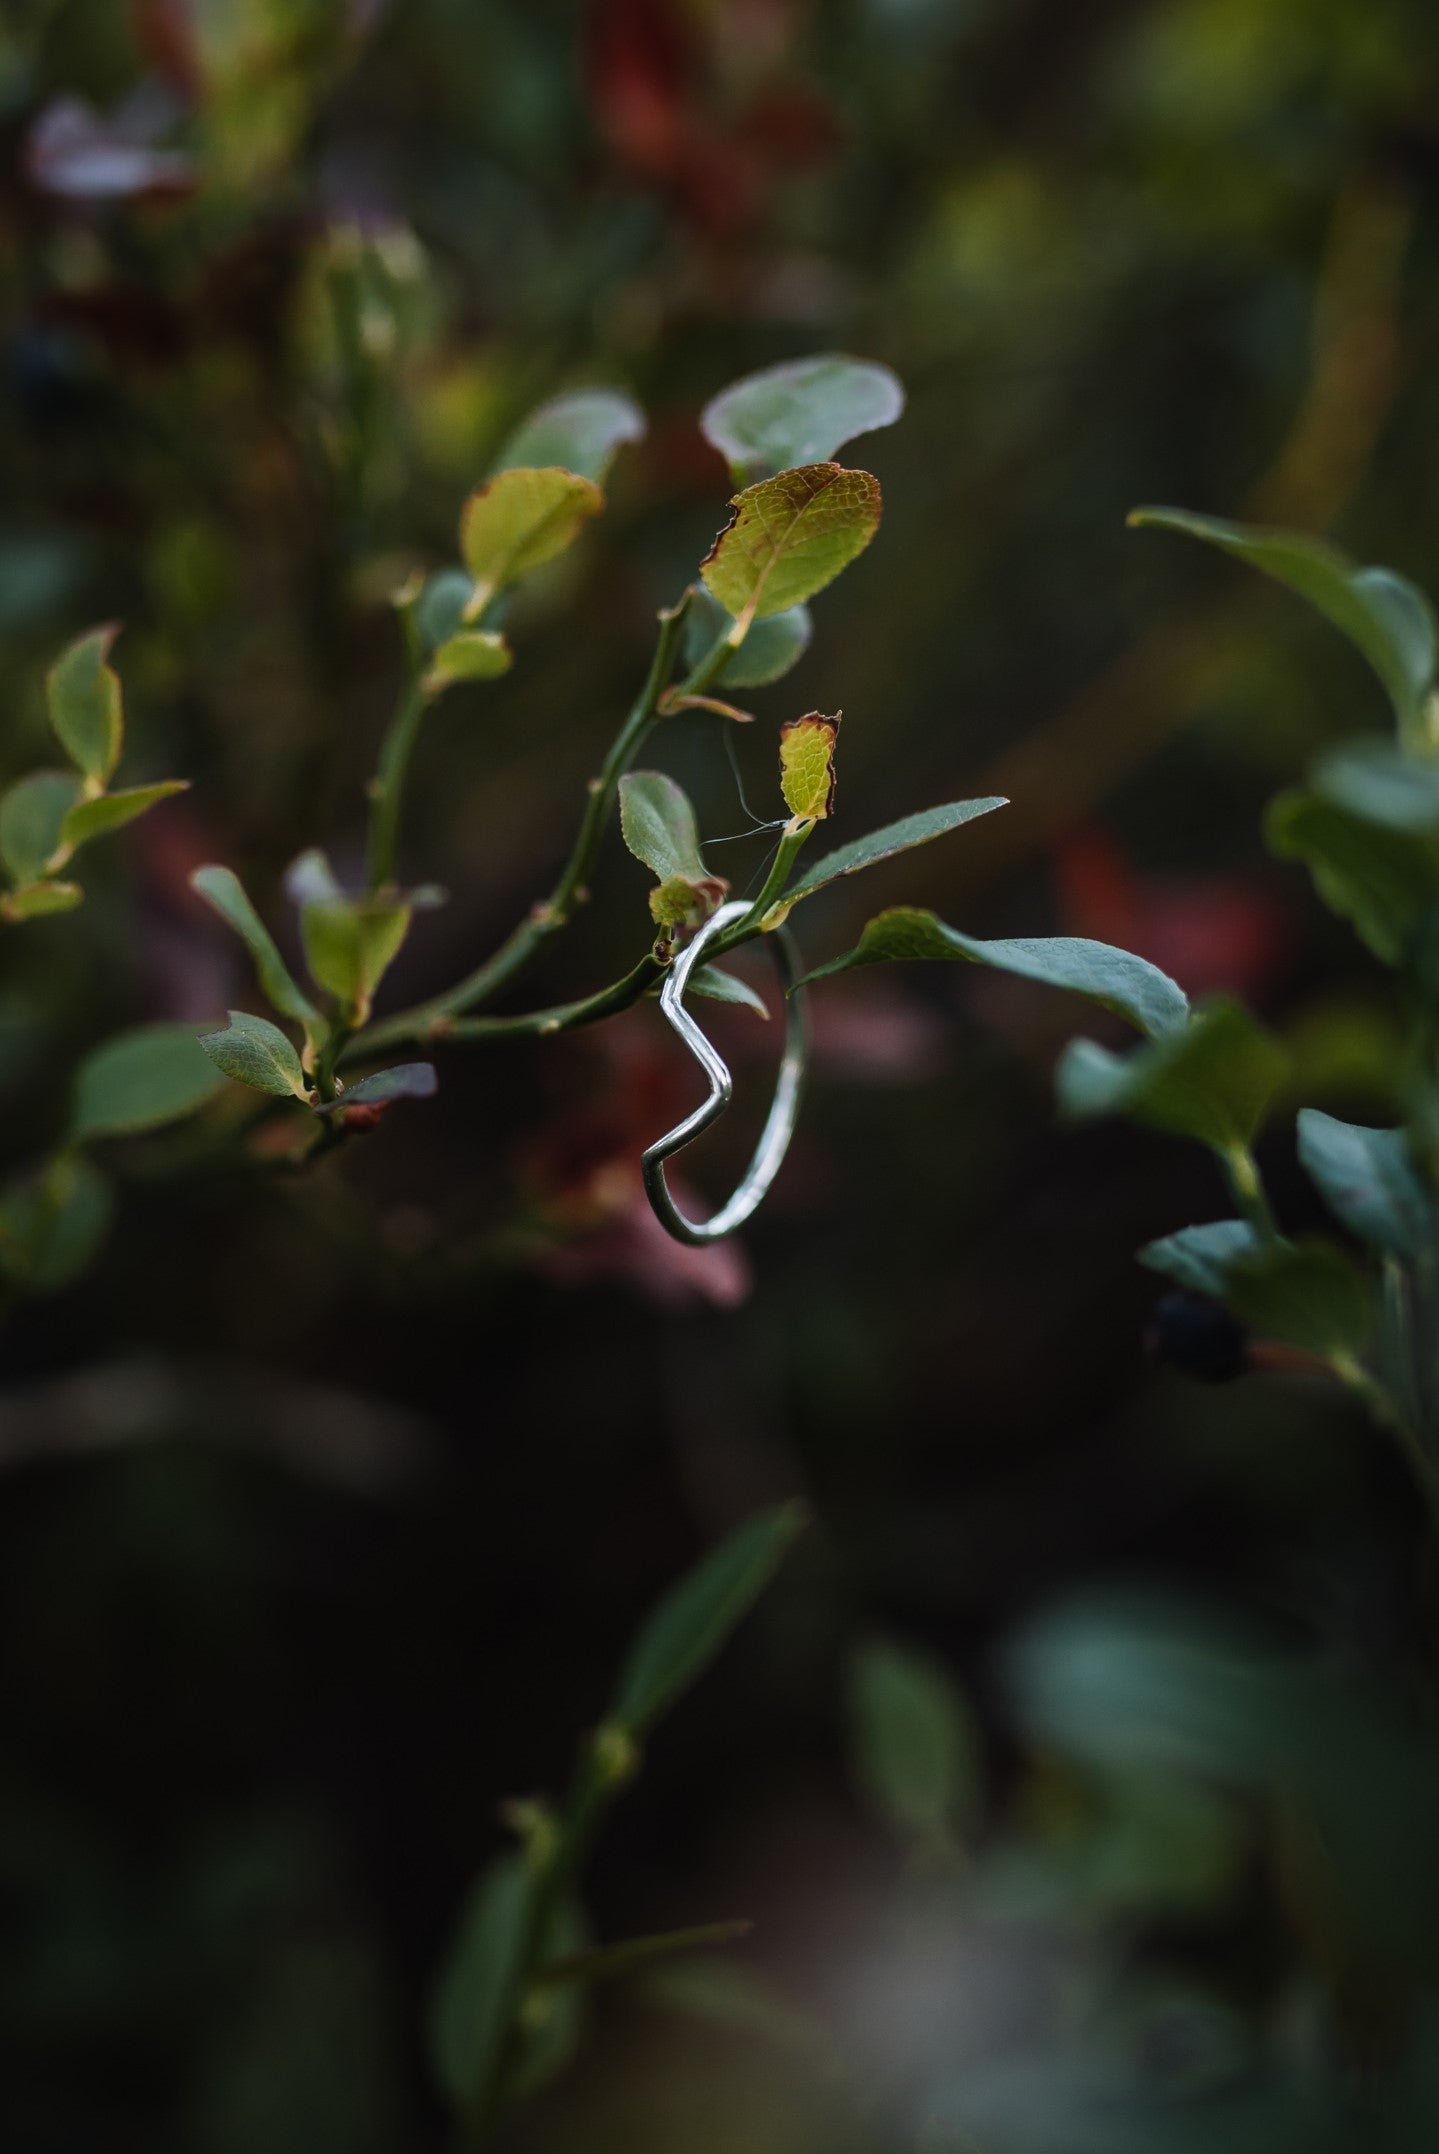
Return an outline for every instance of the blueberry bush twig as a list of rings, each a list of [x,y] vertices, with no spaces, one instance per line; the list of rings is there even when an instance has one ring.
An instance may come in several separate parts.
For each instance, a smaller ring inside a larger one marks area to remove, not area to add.
[[[520,1845],[483,1869],[463,1910],[436,1993],[431,2040],[437,2075],[455,2109],[462,2145],[473,2154],[489,2148],[514,2103],[564,2066],[577,2038],[585,1991],[595,1982],[672,1954],[688,1955],[729,1942],[748,1925],[729,1922],[609,1946],[591,1947],[578,1895],[580,1870],[604,1815],[641,1766],[643,1743],[664,1713],[707,1666],[764,1590],[805,1521],[797,1505],[782,1505],[741,1527],[671,1591],[641,1629],[622,1668],[606,1717],[581,1746],[566,1796],[557,1810],[536,1799],[510,1805],[505,1815]]]
[[[1410,1022],[1407,1058],[1397,1075],[1404,1115],[1396,1128],[1360,1127],[1311,1108],[1298,1114],[1298,1157],[1350,1245],[1320,1234],[1289,1239],[1277,1221],[1254,1153],[1255,1138],[1289,1071],[1284,1050],[1237,1002],[1216,998],[1192,1008],[1175,982],[1137,955],[1080,937],[980,941],[924,911],[895,907],[870,920],[855,947],[810,974],[811,980],[898,958],[980,963],[1080,994],[1130,1021],[1143,1043],[1126,1055],[1082,1038],[1071,1043],[1057,1069],[1060,1108],[1075,1120],[1114,1114],[1209,1147],[1232,1196],[1236,1215],[1185,1227],[1141,1250],[1140,1260],[1191,1299],[1228,1310],[1244,1336],[1335,1376],[1359,1395],[1399,1446],[1439,1519],[1439,924],[1439,630],[1427,599],[1409,582],[1385,568],[1358,566],[1329,545],[1301,536],[1158,508],[1136,511],[1132,523],[1192,536],[1258,569],[1303,597],[1360,650],[1388,696],[1393,731],[1364,735],[1325,750],[1304,780],[1271,803],[1265,833],[1275,855],[1307,866],[1319,894],[1393,975]]]
[[[771,368],[731,386],[707,407],[701,423],[736,477],[730,517],[687,587],[659,613],[654,651],[642,685],[587,789],[574,841],[556,880],[499,945],[450,987],[413,1008],[375,1015],[375,1000],[418,915],[443,900],[433,885],[401,882],[406,781],[425,717],[452,686],[498,679],[515,661],[497,614],[511,589],[573,546],[605,504],[604,488],[615,454],[644,433],[644,417],[627,395],[595,389],[553,399],[520,426],[461,512],[457,563],[407,582],[396,595],[405,670],[369,788],[364,884],[347,888],[318,844],[303,851],[285,875],[308,980],[298,979],[237,872],[225,863],[199,867],[191,885],[248,950],[264,1009],[232,1012],[223,1030],[144,1025],[99,1046],[76,1072],[72,1115],[54,1156],[0,1192],[0,1269],[14,1290],[50,1290],[71,1282],[93,1257],[114,1210],[110,1144],[209,1113],[228,1142],[246,1115],[235,1086],[263,1095],[252,1121],[289,1111],[298,1124],[288,1163],[331,1151],[398,1101],[429,1097],[439,1081],[430,1061],[385,1062],[392,1050],[561,1033],[614,1016],[657,988],[677,951],[728,895],[728,883],[705,863],[693,809],[673,779],[634,767],[669,715],[695,706],[742,718],[728,695],[779,682],[810,642],[809,604],[871,543],[881,520],[880,488],[871,474],[836,461],[847,441],[899,417],[903,392],[887,368],[834,356]],[[110,790],[123,739],[121,683],[108,661],[113,628],[82,636],[49,676],[51,722],[74,767],[26,777],[0,800],[0,859],[10,878],[0,917],[16,927],[80,903],[81,886],[62,878],[79,848],[161,803],[179,782]],[[715,948],[717,959],[770,930],[834,879],[956,828],[1003,803],[969,799],[909,816],[800,870],[799,853],[832,812],[838,717],[810,712],[782,728],[779,779],[788,813],[764,887]],[[604,837],[618,804],[625,843],[655,874],[648,945],[619,978],[565,1003],[494,1015],[488,1006],[522,977],[589,898]],[[742,1002],[756,999],[717,962],[696,973],[695,991]]]

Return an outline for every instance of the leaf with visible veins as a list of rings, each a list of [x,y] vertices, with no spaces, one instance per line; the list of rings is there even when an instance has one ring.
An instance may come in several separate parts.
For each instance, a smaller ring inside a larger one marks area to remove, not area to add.
[[[827,462],[789,469],[734,496],[734,514],[700,567],[710,594],[738,620],[766,618],[800,604],[829,584],[873,539],[881,517],[881,490],[873,475]]]

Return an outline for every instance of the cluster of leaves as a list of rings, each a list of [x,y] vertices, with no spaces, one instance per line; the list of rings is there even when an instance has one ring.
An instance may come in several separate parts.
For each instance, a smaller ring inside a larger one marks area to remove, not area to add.
[[[924,912],[898,907],[871,919],[855,947],[809,976],[815,978],[886,960],[945,959],[984,964],[1084,996],[1131,1022],[1144,1043],[1125,1055],[1083,1038],[1070,1044],[1056,1074],[1061,1109],[1076,1119],[1113,1114],[1208,1146],[1220,1161],[1238,1216],[1188,1227],[1144,1248],[1141,1261],[1188,1293],[1225,1306],[1245,1329],[1324,1364],[1365,1394],[1402,1440],[1427,1483],[1433,1485],[1436,1430],[1427,1355],[1436,1229],[1436,1094],[1427,1064],[1439,1002],[1439,629],[1422,593],[1388,569],[1356,566],[1326,543],[1169,510],[1144,509],[1132,521],[1191,535],[1249,563],[1301,595],[1359,648],[1389,695],[1395,723],[1392,736],[1367,735],[1324,752],[1305,782],[1272,803],[1266,830],[1274,852],[1307,865],[1321,896],[1396,973],[1415,1023],[1405,1125],[1381,1130],[1349,1124],[1313,1109],[1298,1116],[1300,1161],[1368,1264],[1330,1236],[1287,1237],[1277,1228],[1254,1155],[1255,1138],[1289,1071],[1284,1050],[1239,1004],[1218,997],[1193,1008],[1175,982],[1138,955],[1078,937],[979,941]]]
[[[118,629],[107,625],[82,636],[61,655],[46,680],[49,720],[73,767],[68,770],[40,770],[21,779],[0,798],[0,858],[11,884],[0,896],[0,919],[17,923],[73,909],[82,902],[82,889],[62,875],[80,848],[125,826],[166,798],[186,789],[187,781],[174,780],[115,790],[110,787],[125,744],[122,687],[107,659]]]
[[[689,707],[715,711],[724,723],[749,719],[728,697],[782,680],[812,636],[808,604],[869,546],[881,519],[880,487],[872,475],[835,460],[852,436],[893,422],[903,407],[902,389],[887,368],[829,355],[771,368],[735,384],[707,406],[700,423],[735,475],[731,512],[688,590],[660,614],[655,660],[590,790],[572,852],[549,896],[463,981],[418,1008],[374,1019],[373,1001],[420,913],[444,900],[434,886],[403,887],[397,878],[406,777],[424,716],[451,686],[496,679],[514,660],[498,621],[514,587],[565,552],[605,505],[604,487],[618,450],[644,435],[644,414],[621,392],[593,388],[553,399],[521,424],[462,509],[457,563],[412,578],[395,594],[406,658],[404,683],[371,783],[364,887],[347,888],[318,846],[303,851],[284,878],[309,979],[302,985],[234,870],[210,863],[193,874],[192,888],[246,946],[267,1012],[231,1011],[226,1027],[178,1042],[169,1028],[143,1028],[126,1046],[127,1112],[90,1136],[159,1128],[199,1109],[224,1078],[309,1117],[291,1157],[326,1150],[399,1099],[428,1097],[438,1082],[430,1061],[386,1062],[383,1050],[402,1044],[558,1031],[611,1015],[657,987],[676,952],[727,895],[728,883],[705,863],[694,809],[672,777],[632,765],[664,718]],[[51,712],[82,776],[27,779],[0,808],[0,843],[17,879],[6,910],[17,921],[72,901],[69,886],[50,879],[78,844],[151,805],[174,787],[105,792],[120,749],[120,685],[106,663],[109,630],[78,642],[51,675]],[[716,957],[776,927],[829,882],[953,829],[1003,803],[993,798],[959,801],[913,815],[833,852],[804,873],[797,854],[833,810],[839,716],[811,712],[785,722],[778,743],[783,805],[773,866],[752,906],[723,936]],[[650,945],[625,977],[572,1004],[509,1017],[481,1014],[566,923],[587,892],[607,822],[616,804],[626,845],[653,872]],[[29,1178],[12,1207],[8,1274],[35,1287],[63,1283],[93,1247],[108,1207],[80,1203],[69,1144],[39,1179]],[[696,991],[762,1008],[757,996],[716,962],[696,974]],[[188,1065],[189,1087],[172,1083],[176,1055]]]

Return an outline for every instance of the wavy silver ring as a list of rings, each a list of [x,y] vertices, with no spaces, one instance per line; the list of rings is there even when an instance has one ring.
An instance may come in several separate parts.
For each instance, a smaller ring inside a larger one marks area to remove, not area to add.
[[[796,1123],[805,1069],[807,1040],[802,991],[791,993],[796,977],[796,948],[784,927],[777,928],[762,938],[772,951],[785,996],[785,1039],[770,1111],[749,1167],[731,1197],[707,1222],[690,1221],[677,1207],[666,1182],[665,1162],[706,1130],[723,1112],[733,1097],[732,1071],[684,1006],[683,998],[690,975],[714,940],[752,910],[742,898],[719,907],[674,961],[659,995],[661,1011],[708,1076],[711,1093],[702,1105],[644,1152],[641,1162],[645,1187],[655,1213],[672,1237],[686,1244],[707,1244],[731,1233],[753,1214],[771,1186],[787,1151]]]

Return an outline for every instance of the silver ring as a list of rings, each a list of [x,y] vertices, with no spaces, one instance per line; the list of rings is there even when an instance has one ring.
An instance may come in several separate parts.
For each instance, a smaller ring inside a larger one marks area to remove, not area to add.
[[[795,946],[783,926],[766,934],[785,993],[785,1040],[769,1115],[746,1173],[727,1202],[707,1222],[694,1222],[679,1211],[668,1188],[664,1163],[708,1128],[732,1101],[733,1081],[729,1067],[684,1006],[683,997],[691,973],[715,939],[752,910],[743,898],[720,906],[673,962],[659,995],[660,1009],[710,1079],[710,1094],[703,1104],[642,1154],[644,1185],[653,1210],[672,1237],[686,1244],[706,1244],[728,1235],[753,1214],[769,1189],[786,1154],[796,1124],[805,1066],[807,1044],[802,992],[791,994],[797,971]]]

